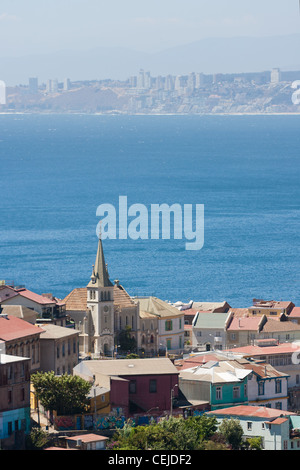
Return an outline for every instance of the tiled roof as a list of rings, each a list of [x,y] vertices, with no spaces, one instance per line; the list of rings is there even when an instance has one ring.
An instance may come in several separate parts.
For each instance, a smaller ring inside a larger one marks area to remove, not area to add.
[[[76,288],[67,295],[64,299],[64,301],[66,305],[66,310],[69,311],[86,311],[87,309],[87,288],[85,287],[83,288]]]
[[[9,341],[33,335],[40,334],[44,331],[37,326],[31,324],[19,318],[12,316],[7,316],[7,318],[3,317],[0,318],[0,338],[4,341]]]
[[[63,301],[66,305],[66,310],[71,311],[87,311],[87,288],[85,287],[83,288],[77,288],[72,291],[67,295]],[[123,308],[136,307],[134,302],[124,288],[120,285],[114,285],[114,305],[119,306]]]
[[[127,292],[122,285],[114,285],[114,304],[123,307],[123,308],[128,307],[134,307],[136,304]]]
[[[281,321],[273,319],[269,317],[268,317],[266,322],[263,327],[263,331],[266,332],[273,332],[296,331],[300,331],[300,325],[294,323],[290,321]]]
[[[236,317],[245,316],[249,316],[249,312],[248,308],[232,308],[231,307],[230,312],[234,313],[235,318]]]

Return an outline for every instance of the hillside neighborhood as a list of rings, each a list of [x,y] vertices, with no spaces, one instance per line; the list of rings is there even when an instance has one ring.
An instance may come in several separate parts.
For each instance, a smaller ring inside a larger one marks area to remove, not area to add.
[[[151,296],[143,297],[131,297],[119,280],[111,281],[100,237],[97,249],[96,258],[86,285],[76,287],[63,300],[50,293],[39,294],[11,281],[2,281],[0,288],[0,441],[2,449],[23,449],[34,425],[39,426],[56,439],[49,449],[61,447],[80,449],[108,449],[115,431],[131,423],[135,427],[158,423],[165,419],[207,416],[215,418],[219,426],[228,419],[239,420],[244,440],[260,437],[262,450],[300,450],[300,308],[291,301],[252,299],[247,306],[232,306],[226,300],[213,302],[191,301],[187,303],[179,301],[173,303]],[[31,378],[38,373],[52,373],[55,377],[68,376],[77,377],[89,383],[88,405],[84,413],[62,415],[56,410],[47,410],[40,403]]]

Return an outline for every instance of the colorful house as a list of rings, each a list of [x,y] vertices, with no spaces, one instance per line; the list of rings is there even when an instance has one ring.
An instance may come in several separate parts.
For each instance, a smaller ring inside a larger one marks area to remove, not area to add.
[[[188,400],[203,400],[210,404],[210,409],[213,410],[220,408],[233,406],[239,404],[248,404],[248,396],[247,387],[248,377],[252,371],[242,368],[235,360],[229,361],[210,361],[200,366],[196,366],[189,369],[184,369],[180,371],[179,380],[179,386],[181,391]]]
[[[178,394],[178,378],[179,372],[170,360],[165,358],[130,359],[100,360],[81,361],[73,370],[74,374],[92,382],[97,387],[103,387],[110,392],[110,411],[118,416],[123,416],[128,417],[136,413],[147,412],[151,409],[155,409],[161,412],[171,410],[171,397],[173,389],[173,398]]]
[[[19,449],[24,445],[25,436],[29,434],[30,430],[30,359],[21,357],[4,354],[0,354],[0,445],[2,449],[14,449],[15,447]]]
[[[243,430],[243,437],[246,441],[247,438],[261,437],[263,450],[300,450],[300,435],[299,431],[300,425],[300,417],[295,414],[286,411],[271,409],[267,407],[259,406],[249,406],[241,405],[229,408],[225,408],[207,412],[207,416],[211,416],[216,417],[219,425],[226,419],[233,419],[238,420]]]

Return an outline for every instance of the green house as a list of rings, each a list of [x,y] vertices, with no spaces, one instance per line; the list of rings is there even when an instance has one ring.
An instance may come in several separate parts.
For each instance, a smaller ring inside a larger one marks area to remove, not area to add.
[[[244,404],[248,404],[248,398],[247,385],[248,377],[252,371],[248,369],[244,369],[236,360],[225,360],[223,361],[210,361],[205,364],[187,369],[181,370],[179,377],[179,386],[181,391],[188,400],[205,402],[209,405],[211,410]]]

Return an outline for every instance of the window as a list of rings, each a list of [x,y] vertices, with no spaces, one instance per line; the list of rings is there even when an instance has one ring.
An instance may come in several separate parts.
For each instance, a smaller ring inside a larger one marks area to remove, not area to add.
[[[222,398],[222,387],[216,387],[216,400],[221,400]]]
[[[130,382],[129,387],[129,391],[131,394],[135,394],[136,392],[137,387],[136,386],[136,382],[137,381],[133,380],[131,381]]]
[[[235,399],[240,398],[240,387],[233,387],[233,398]]]
[[[258,382],[258,395],[264,395],[264,382],[260,381],[262,382]]]
[[[252,430],[252,422],[247,422],[247,430],[250,431]]]
[[[236,340],[236,334],[235,333],[231,333],[231,340]]]
[[[167,320],[165,323],[165,331],[172,331],[173,327],[172,329],[172,320]]]
[[[275,389],[275,393],[281,393],[282,388],[281,385],[282,383],[280,379],[278,379],[276,380]]]
[[[156,379],[151,379],[149,382],[149,392],[152,393],[156,393],[157,391],[157,383]]]

